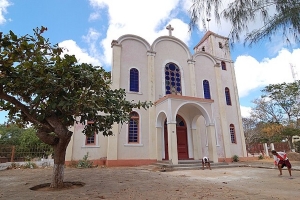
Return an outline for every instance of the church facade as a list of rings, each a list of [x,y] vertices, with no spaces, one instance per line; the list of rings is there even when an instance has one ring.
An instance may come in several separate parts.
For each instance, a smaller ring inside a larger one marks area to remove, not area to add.
[[[158,161],[167,160],[173,164],[178,164],[182,160],[198,160],[207,155],[212,162],[229,162],[235,154],[242,159],[247,155],[235,74],[233,62],[230,55],[227,38],[208,31],[194,49],[193,55],[186,44],[172,35],[173,28],[168,25],[169,35],[157,38],[151,45],[141,37],[134,35],[123,35],[111,43],[113,53],[112,60],[112,88],[121,88],[125,89],[128,100],[141,101],[150,101],[155,104],[147,110],[141,109],[133,110],[128,124],[115,124],[113,128],[113,136],[105,137],[100,133],[87,138],[82,132],[84,125],[76,124],[70,129],[74,133],[67,149],[66,162],[81,160],[88,152],[89,159],[96,163],[111,166],[128,166],[150,164]]]

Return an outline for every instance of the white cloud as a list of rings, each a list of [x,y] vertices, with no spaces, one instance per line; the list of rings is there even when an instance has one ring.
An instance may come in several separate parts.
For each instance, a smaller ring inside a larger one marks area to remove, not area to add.
[[[240,106],[241,113],[242,117],[246,118],[250,117],[251,107]]]
[[[101,66],[101,64],[99,60],[97,58],[90,56],[86,50],[82,49],[77,45],[75,41],[71,40],[66,40],[64,41],[59,43],[59,47],[65,48],[65,49],[64,53],[67,54],[71,55],[75,55],[79,63],[86,63],[91,64],[95,66]]]
[[[277,56],[273,58],[266,58],[260,62],[254,58],[250,56],[244,55],[238,56],[235,63],[235,70],[237,82],[238,89],[240,97],[248,96],[251,91],[256,89],[270,84],[274,84],[286,82],[290,82],[294,81],[290,64],[291,62],[295,67],[295,71],[297,74],[300,73],[300,63],[299,59],[300,55],[300,49],[295,49],[292,53],[285,49],[280,50]]]
[[[150,1],[130,0],[125,1],[121,0],[117,1],[105,0],[90,0],[90,5],[95,9],[94,13],[103,13],[103,8],[108,9],[109,28],[107,28],[106,37],[100,42],[104,50],[105,64],[110,65],[112,53],[111,46],[110,47],[111,41],[116,39],[125,34],[132,34],[141,36],[147,40],[150,44],[158,37],[164,35],[168,35],[168,32],[165,28],[169,23],[174,27],[173,36],[177,37],[185,42],[188,42],[190,38],[188,31],[188,24],[179,19],[172,16],[172,11],[179,8],[178,7],[184,0],[154,0]]]
[[[7,12],[7,8],[11,5],[13,5],[7,0],[0,0],[0,24],[2,24],[6,22],[6,18],[5,20],[4,16]]]

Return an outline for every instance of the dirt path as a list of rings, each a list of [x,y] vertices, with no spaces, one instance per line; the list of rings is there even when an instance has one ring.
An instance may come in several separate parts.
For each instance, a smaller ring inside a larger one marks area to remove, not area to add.
[[[65,173],[65,181],[80,181],[87,184],[83,187],[74,189],[58,191],[32,191],[29,188],[39,184],[50,182],[52,169],[19,169],[0,171],[0,199],[7,199],[11,200],[20,199],[41,199],[43,200],[54,199],[120,199],[124,200],[131,199],[141,200],[145,199],[154,200],[158,199],[162,200],[167,199],[174,200],[179,199],[183,200],[200,199],[278,199],[299,199],[300,191],[300,171],[293,171],[293,179],[290,179],[285,169],[282,177],[277,177],[278,171],[274,169],[253,168],[249,167],[223,168],[208,170],[198,170],[166,172],[155,171],[148,167],[136,167],[134,168],[104,168],[82,169],[66,168]]]

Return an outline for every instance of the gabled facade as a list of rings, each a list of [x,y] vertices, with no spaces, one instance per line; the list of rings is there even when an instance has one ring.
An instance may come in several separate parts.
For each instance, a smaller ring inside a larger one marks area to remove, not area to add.
[[[97,163],[111,166],[148,164],[167,159],[171,164],[178,164],[179,160],[198,160],[207,155],[214,162],[231,161],[232,155],[238,155],[241,159],[247,155],[242,123],[235,73],[229,50],[227,38],[208,31],[203,38],[194,48],[194,53],[192,54],[186,44],[177,38],[172,36],[170,31],[169,36],[163,36],[158,38],[151,44],[141,37],[134,35],[123,35],[117,40],[112,41],[112,88],[124,88],[129,100],[153,101],[155,105],[147,110],[137,109],[132,111],[130,123],[121,125],[116,124],[113,129],[114,135],[106,138],[100,134],[88,139],[82,132],[84,126],[76,123],[72,129],[74,133],[67,150],[66,161],[79,160],[89,151],[89,159]]]

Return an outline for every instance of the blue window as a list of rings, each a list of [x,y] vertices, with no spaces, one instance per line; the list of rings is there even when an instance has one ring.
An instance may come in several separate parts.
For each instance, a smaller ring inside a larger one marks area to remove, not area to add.
[[[223,61],[221,61],[221,64],[222,70],[226,70],[226,63]]]
[[[206,99],[211,99],[210,92],[209,81],[208,80],[204,80],[203,83],[204,97]]]
[[[139,117],[138,113],[134,112],[131,112],[130,117],[130,119],[128,127],[128,143],[138,143],[139,139]]]
[[[181,81],[181,76],[179,68],[176,64],[172,63],[167,63],[165,67],[165,83],[166,95],[171,94],[175,94],[180,95],[182,94]]]
[[[236,139],[235,128],[233,124],[230,124],[230,131],[231,143],[236,143]]]
[[[131,69],[130,70],[130,91],[135,92],[139,92],[139,71],[137,69],[133,68]]]
[[[229,88],[226,87],[225,90],[226,104],[228,105],[232,105],[231,102],[231,100]]]

